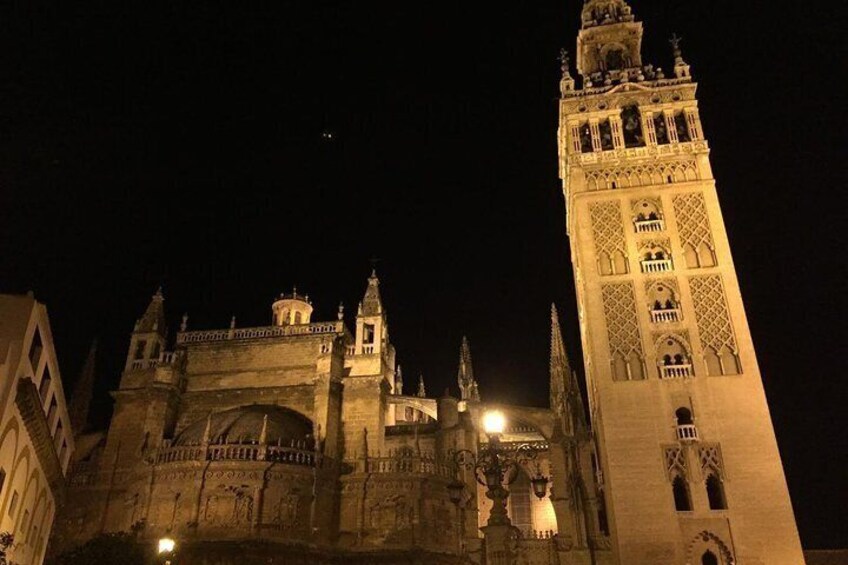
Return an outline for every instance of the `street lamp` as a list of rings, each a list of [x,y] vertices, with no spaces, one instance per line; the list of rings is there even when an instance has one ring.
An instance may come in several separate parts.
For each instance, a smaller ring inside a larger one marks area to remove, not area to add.
[[[163,560],[164,565],[171,565],[171,558],[173,557],[176,544],[175,540],[166,536],[158,540],[158,554],[161,560]]]
[[[506,426],[505,415],[499,411],[487,411],[483,417],[483,428],[489,439],[488,444],[481,447],[476,455],[468,450],[460,450],[454,454],[454,463],[457,469],[473,470],[477,482],[487,488],[486,496],[494,501],[488,525],[511,525],[506,508],[506,503],[509,493],[503,486],[513,484],[522,468],[529,474],[534,494],[541,500],[547,495],[548,478],[542,475],[537,462],[538,450],[530,444],[522,444],[513,450],[504,448],[500,440]],[[449,499],[457,505],[462,501],[465,484],[457,479],[448,485]]]

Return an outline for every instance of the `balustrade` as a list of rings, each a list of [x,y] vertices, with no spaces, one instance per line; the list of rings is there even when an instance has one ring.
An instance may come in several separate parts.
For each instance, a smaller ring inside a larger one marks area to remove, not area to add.
[[[671,259],[662,259],[658,260],[645,260],[641,261],[642,273],[650,273],[667,272],[673,270],[673,265]]]
[[[393,473],[407,473],[433,475],[450,479],[455,477],[453,467],[442,462],[431,455],[414,456],[416,455],[387,457],[370,457],[364,460],[363,472],[380,474]]]
[[[680,364],[678,365],[661,365],[660,369],[661,379],[676,379],[692,377],[692,364]]]
[[[308,335],[337,334],[344,332],[344,325],[343,321],[281,326],[272,326],[236,329],[212,330],[188,332],[180,332],[177,336],[177,344],[183,344],[236,340],[260,339],[282,337]]]
[[[657,219],[655,220],[639,220],[635,221],[635,225],[637,233],[642,233],[657,232],[665,230],[664,221],[661,219]]]
[[[160,448],[157,455],[157,463],[162,464],[191,461],[268,461],[276,463],[304,466],[315,466],[317,459],[316,452],[305,448],[274,445],[246,444],[210,444],[208,445],[176,446],[168,446]]]
[[[680,310],[676,308],[672,309],[656,310],[651,310],[651,318],[653,323],[675,323],[681,320]]]
[[[698,441],[698,434],[696,426],[691,424],[684,425],[677,425],[677,436],[679,441],[687,442]]]

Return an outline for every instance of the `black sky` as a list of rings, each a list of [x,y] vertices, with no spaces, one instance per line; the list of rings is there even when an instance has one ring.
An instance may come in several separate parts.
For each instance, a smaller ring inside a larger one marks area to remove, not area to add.
[[[63,3],[3,7],[0,41],[0,292],[34,291],[48,305],[66,386],[72,386],[91,338],[101,339],[99,417],[109,409],[106,391],[117,384],[131,328],[159,284],[163,285],[172,329],[186,310],[193,329],[226,327],[232,314],[241,326],[265,325],[273,297],[295,284],[314,298],[319,319],[333,318],[340,300],[353,310],[364,289],[370,258],[377,256],[391,331],[409,382],[422,371],[432,394],[454,384],[459,343],[468,334],[483,397],[541,405],[546,402],[550,302],[558,303],[571,356],[580,358],[574,299],[556,157],[558,48],[574,46],[580,5],[567,1],[366,4],[279,0],[274,2]],[[828,4],[826,12],[804,3],[785,13],[772,2],[632,1],[646,28],[645,59],[671,69],[667,36],[679,32],[699,86],[701,111],[727,225],[804,544],[808,547],[848,546],[844,515],[846,461],[843,290],[845,216],[839,198],[845,117],[840,89],[847,43],[837,32],[847,13],[843,4]]]

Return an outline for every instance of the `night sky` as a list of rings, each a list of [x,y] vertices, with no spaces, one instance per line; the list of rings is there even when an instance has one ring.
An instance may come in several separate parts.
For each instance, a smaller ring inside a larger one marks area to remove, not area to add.
[[[295,285],[314,300],[317,319],[334,319],[338,302],[347,304],[350,323],[375,257],[394,345],[411,391],[421,372],[432,395],[454,385],[460,340],[468,335],[483,399],[545,405],[548,393],[549,306],[558,303],[571,358],[580,359],[575,303],[556,153],[559,48],[574,50],[580,6],[576,0],[535,0],[531,2],[398,2],[388,5],[278,0],[274,2],[61,2],[2,9],[0,80],[0,292],[32,291],[48,306],[66,388],[70,392],[92,338],[100,338],[96,420],[108,419],[108,390],[116,387],[132,327],[161,283],[173,334],[187,310],[191,329],[224,328],[236,314],[239,326],[268,325],[272,298]],[[839,206],[845,112],[839,87],[847,47],[835,24],[846,17],[844,3],[830,3],[825,12],[796,5],[789,13],[768,2],[632,1],[633,9],[646,26],[645,60],[672,70],[668,36],[677,31],[699,87],[701,113],[739,276],[805,547],[848,547],[844,513],[846,486],[845,382],[839,353],[844,352],[844,245],[845,210]]]

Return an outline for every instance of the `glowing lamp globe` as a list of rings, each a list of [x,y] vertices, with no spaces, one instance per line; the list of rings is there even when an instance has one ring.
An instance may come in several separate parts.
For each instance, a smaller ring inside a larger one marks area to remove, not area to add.
[[[167,538],[161,538],[158,542],[158,553],[161,554],[169,553],[173,552],[176,544],[174,540],[166,537]]]
[[[484,431],[489,435],[499,435],[503,433],[505,429],[506,423],[505,417],[501,411],[487,411],[483,417],[483,423]]]

